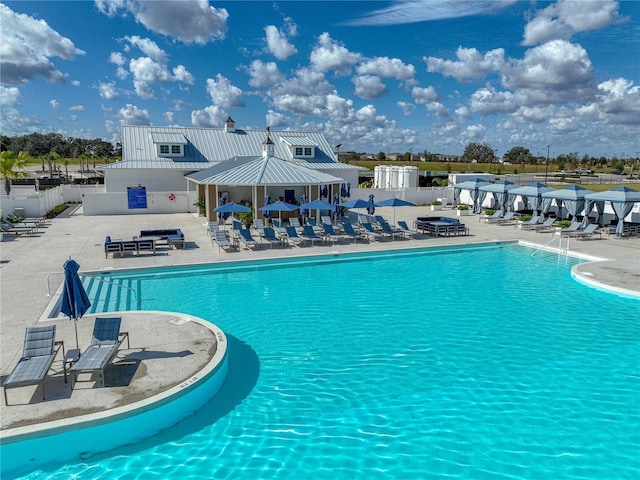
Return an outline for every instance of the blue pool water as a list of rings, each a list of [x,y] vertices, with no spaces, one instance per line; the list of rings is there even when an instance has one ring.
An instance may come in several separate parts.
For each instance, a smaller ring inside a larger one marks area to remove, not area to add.
[[[108,275],[109,281],[134,287],[136,295],[97,281],[89,285],[98,311],[131,308],[187,312],[217,324],[228,336],[229,374],[218,395],[191,417],[152,439],[51,471],[32,472],[23,478],[74,479],[304,479],[404,478],[517,479],[636,479],[640,468],[640,303],[581,285],[570,278],[571,261],[541,252],[531,258],[531,250],[513,244],[489,247],[341,257],[278,264],[260,263]]]

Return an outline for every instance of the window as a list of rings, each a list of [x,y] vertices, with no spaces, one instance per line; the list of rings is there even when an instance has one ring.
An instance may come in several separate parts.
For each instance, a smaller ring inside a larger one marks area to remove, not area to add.
[[[301,147],[295,147],[295,155],[298,156],[302,156],[303,154],[303,148]]]
[[[304,155],[307,156],[312,156],[312,148],[310,147],[305,147],[304,150]]]
[[[171,153],[177,155],[181,154],[181,146],[179,145],[171,145]]]
[[[160,154],[169,154],[169,145],[160,145]]]

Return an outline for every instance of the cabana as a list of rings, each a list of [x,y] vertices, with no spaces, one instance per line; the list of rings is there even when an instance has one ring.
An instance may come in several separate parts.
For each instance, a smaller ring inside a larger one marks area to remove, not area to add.
[[[542,210],[543,210],[543,203],[542,194],[548,192],[555,190],[541,182],[533,182],[523,186],[509,190],[508,194],[511,199],[511,203],[514,204],[516,196],[521,196],[525,205],[526,210],[529,206],[535,213]]]
[[[585,196],[585,217],[583,220],[583,226],[588,222],[587,216],[592,210],[595,204],[600,219],[604,210],[605,201],[610,203],[618,219],[618,221],[615,232],[617,236],[622,236],[624,231],[624,219],[632,210],[635,203],[640,203],[640,192],[628,187],[621,186],[602,192],[598,192],[590,193]]]
[[[461,194],[461,190],[468,190],[473,204],[473,213],[477,214],[481,213],[481,206],[488,193],[485,191],[479,191],[480,187],[487,186],[491,184],[480,178],[475,178],[454,185],[454,198],[453,205],[456,206]]]
[[[511,210],[513,205],[513,201],[515,197],[511,198],[507,193],[511,190],[519,187],[519,185],[507,180],[500,180],[500,181],[487,185],[479,187],[479,192],[489,192],[493,194],[494,198],[499,205],[498,210],[503,213],[507,210]]]
[[[555,199],[558,207],[558,213],[559,215],[563,205],[571,216],[575,219],[576,215],[584,209],[585,201],[585,196],[591,192],[590,190],[578,185],[571,185],[562,189],[549,191],[541,194],[543,201],[543,213],[547,213],[551,206],[551,200]]]

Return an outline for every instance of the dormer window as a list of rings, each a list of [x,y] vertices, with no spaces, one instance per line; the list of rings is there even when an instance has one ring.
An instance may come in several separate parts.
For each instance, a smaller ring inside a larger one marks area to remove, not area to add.
[[[184,148],[187,143],[186,139],[183,134],[155,133],[151,134],[153,143],[154,143],[158,157],[185,157]]]
[[[294,158],[314,158],[317,145],[312,141],[305,137],[284,137],[284,136],[280,139],[288,146],[289,150]]]

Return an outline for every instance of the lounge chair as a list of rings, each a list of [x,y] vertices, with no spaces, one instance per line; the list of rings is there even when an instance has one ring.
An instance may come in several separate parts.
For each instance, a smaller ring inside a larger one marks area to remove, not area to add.
[[[536,224],[531,226],[529,229],[533,230],[537,232],[540,232],[552,230],[554,228],[553,226],[556,220],[554,217],[549,217],[542,223]]]
[[[303,233],[305,238],[311,241],[311,242],[313,246],[314,242],[319,240],[322,241],[323,239],[315,233],[315,232],[311,226],[304,226],[303,229]]]
[[[222,248],[235,248],[228,238],[226,232],[223,230],[217,230],[213,232],[212,243],[215,243],[218,247],[220,252]]]
[[[414,235],[417,235],[421,233],[416,230],[413,230],[409,228],[406,222],[406,221],[397,221],[399,228],[405,235],[411,237],[412,239]]]
[[[285,228],[285,239],[286,237],[288,243],[291,244],[296,245],[300,245],[304,243],[305,239],[299,236],[295,228],[290,226],[286,227]]]
[[[527,230],[532,228],[536,228],[533,226],[540,224],[542,217],[538,215],[534,215],[530,220],[526,221],[523,222],[519,225],[522,230]]]
[[[214,236],[214,232],[218,231],[220,228],[219,223],[216,221],[209,221],[208,224],[207,234],[213,238]]]
[[[479,220],[484,220],[485,223],[492,223],[497,219],[502,217],[503,213],[502,211],[498,210],[496,210],[493,214],[489,215],[486,215],[479,217]]]
[[[323,227],[324,231],[323,235],[325,240],[330,240],[334,245],[336,241],[340,241],[344,236],[337,234],[334,229],[332,225],[330,224],[323,223]]]
[[[511,224],[516,222],[517,220],[515,216],[515,212],[511,211],[509,211],[502,217],[497,218],[493,220],[493,223],[500,225],[506,225]]]
[[[77,381],[78,374],[83,373],[92,373],[99,372],[102,386],[104,387],[104,370],[113,360],[116,356],[121,345],[125,338],[127,339],[127,348],[130,348],[128,332],[120,332],[121,317],[97,317],[95,320],[91,344],[82,354],[76,363],[74,363],[70,370],[73,374],[72,384]]]
[[[593,223],[586,226],[583,230],[579,230],[568,234],[569,238],[575,238],[580,239],[591,238],[594,234],[598,234],[601,239],[601,232],[598,231],[600,225],[596,223]]]
[[[324,215],[325,216],[321,216],[320,219],[322,224],[333,224],[331,217],[332,216],[328,216]]]
[[[46,217],[27,217],[18,212],[14,210],[15,211],[11,214],[16,217],[20,220],[20,223],[31,223],[39,225],[42,225],[46,223]]]
[[[263,220],[261,219],[254,219],[253,222],[253,227],[254,229],[260,237],[264,237],[264,231],[265,225]]]
[[[5,233],[11,233],[16,235],[27,234],[31,235],[35,233],[37,229],[35,225],[24,225],[14,224],[5,219],[1,223],[2,231]]]
[[[45,378],[58,352],[62,349],[63,357],[65,356],[64,345],[63,341],[55,341],[56,326],[54,325],[43,327],[30,327],[26,328],[25,337],[22,356],[13,370],[6,380],[3,386],[6,406],[8,404],[7,389],[31,385],[37,385],[42,384],[42,397],[45,401]],[[67,378],[66,365],[63,360],[65,382]]]
[[[386,235],[384,235],[374,230],[373,226],[370,223],[366,222],[362,223],[362,221],[360,224],[363,228],[363,233],[370,239],[372,238],[379,239]]]
[[[383,219],[385,218],[380,217],[379,222],[382,232],[385,233],[389,235],[393,238],[398,237],[404,237],[404,234],[402,230],[398,230],[392,229],[390,225]]]
[[[264,239],[270,244],[273,249],[273,245],[277,243],[281,246],[283,245],[282,239],[277,237],[274,229],[270,227],[264,227],[263,232]]]
[[[344,223],[344,218],[346,218],[347,217],[343,217],[343,229],[345,233],[345,235],[354,239],[354,242],[357,242],[358,239],[366,239],[367,237],[361,232],[356,231],[353,226],[349,221],[345,222]]]
[[[559,234],[562,236],[568,236],[569,234],[580,230],[581,225],[581,221],[573,221],[569,227],[564,228],[560,229]]]
[[[300,223],[299,219],[295,217],[293,217],[289,219],[289,225],[295,228],[298,233],[301,233],[303,230],[302,226]]]
[[[314,230],[316,233],[320,233],[323,231],[322,227],[318,226],[315,219],[310,217],[309,216],[306,220],[306,225],[311,226]]]
[[[246,248],[252,247],[256,247],[257,249],[258,243],[251,235],[250,231],[247,229],[242,228],[238,230],[239,240],[244,244]]]

